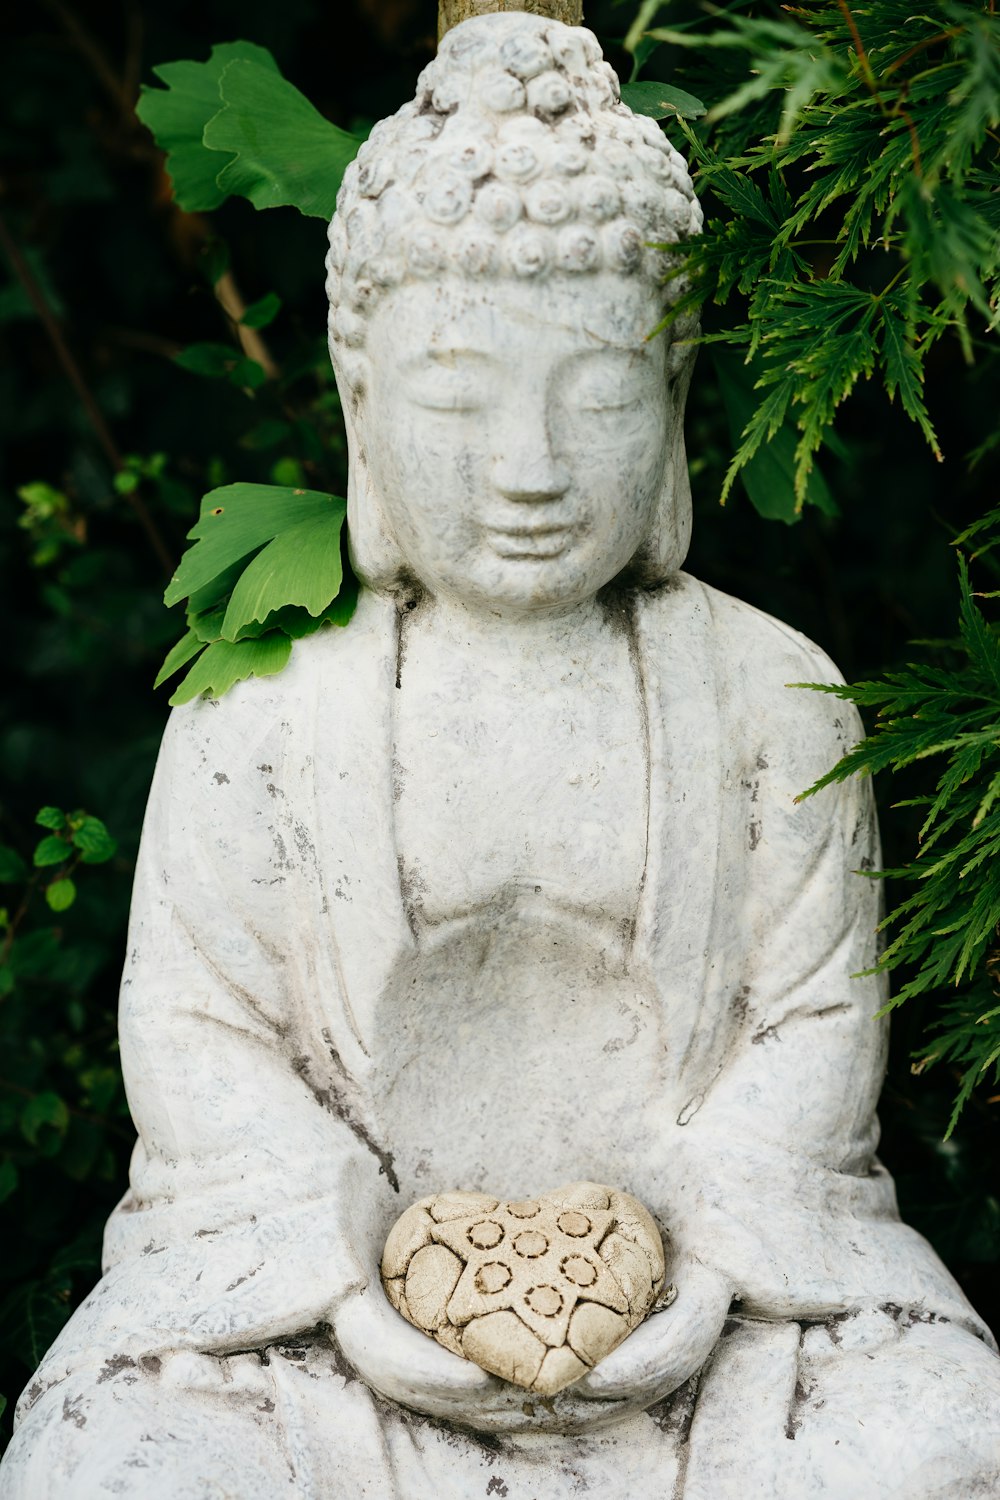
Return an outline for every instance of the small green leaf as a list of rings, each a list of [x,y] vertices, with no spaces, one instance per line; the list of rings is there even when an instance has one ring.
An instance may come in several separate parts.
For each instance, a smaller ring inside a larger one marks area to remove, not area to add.
[[[273,465],[270,474],[271,479],[275,484],[297,488],[304,487],[304,472],[302,464],[296,457],[286,456],[278,459]]]
[[[0,846],[0,884],[11,884],[24,880],[29,872],[25,861],[17,851],[7,846]]]
[[[344,627],[352,618],[356,605],[358,588],[356,580],[349,573],[344,578],[336,598],[317,616],[313,616],[300,606],[282,608],[269,615],[263,622],[253,622],[241,628],[237,639],[258,639],[273,631],[279,631],[295,640],[302,639],[329,624]]]
[[[19,1176],[16,1166],[12,1161],[6,1160],[0,1164],[0,1204],[11,1196],[18,1186]],[[2,1413],[2,1407],[0,1407],[0,1413]]]
[[[188,615],[188,622],[191,631],[203,646],[217,642],[221,639],[222,625],[225,615],[225,605],[221,604],[216,608],[212,608],[203,612],[195,613],[189,610]]]
[[[266,381],[267,375],[262,365],[257,361],[247,356],[243,356],[237,361],[229,372],[228,378],[232,384],[240,388],[256,389]]]
[[[49,973],[54,963],[59,945],[57,937],[51,928],[45,927],[19,935],[17,940],[9,951],[9,964],[17,978],[38,978]]]
[[[83,862],[89,864],[104,863],[113,856],[117,849],[117,841],[110,835],[103,821],[87,814],[72,834],[72,843],[81,854]]]
[[[226,570],[263,546],[281,532],[301,522],[329,512],[331,506],[344,504],[328,494],[290,487],[249,484],[233,484],[210,491],[203,500],[200,518],[189,534],[189,539],[199,543],[186,552],[164,596],[165,603],[170,606],[208,586]]]
[[[175,356],[175,362],[187,371],[212,378],[227,378],[243,357],[238,349],[230,345],[210,342],[201,342],[190,345]]]
[[[216,182],[225,159],[203,142],[206,123],[222,108],[219,85],[223,70],[236,59],[250,59],[260,70],[278,72],[272,55],[265,49],[243,40],[216,46],[206,62],[179,61],[154,68],[153,72],[167,87],[163,89],[144,86],[136,108],[138,116],[154,136],[159,147],[167,152],[166,166],[172,180],[176,202],[187,211],[206,211],[218,207],[228,194]]]
[[[279,673],[287,663],[293,644],[287,636],[276,634],[259,639],[233,643],[222,641],[209,645],[168,701],[175,706],[184,704],[206,692],[219,698],[236,683],[254,676],[260,677]]]
[[[886,393],[891,401],[898,391],[902,405],[907,414],[919,427],[936,458],[940,460],[942,455],[936,433],[924,401],[923,390],[924,371],[922,359],[902,313],[902,299],[886,297],[881,302],[882,338],[881,352]]]
[[[112,481],[113,487],[117,493],[125,495],[133,492],[139,487],[140,477],[133,469],[123,469],[114,475]]]
[[[45,898],[48,905],[53,912],[60,913],[68,909],[74,902],[76,898],[76,887],[74,881],[68,878],[64,878],[51,883],[45,890]]]
[[[275,292],[269,292],[259,299],[247,306],[240,321],[242,325],[255,329],[266,327],[272,322],[282,306],[282,300]]]
[[[241,446],[252,451],[263,451],[286,441],[293,430],[289,422],[279,419],[267,419],[258,423],[243,435],[240,440]]]
[[[58,865],[68,860],[71,854],[70,846],[65,839],[54,835],[50,835],[39,842],[34,851],[33,862],[36,868],[43,868]]]
[[[20,1128],[26,1140],[32,1145],[38,1144],[39,1135],[44,1126],[50,1127],[61,1134],[67,1129],[70,1117],[68,1108],[64,1101],[54,1092],[46,1091],[34,1096],[25,1106],[20,1115]]]
[[[206,244],[201,252],[199,268],[209,285],[216,286],[230,266],[230,255],[228,247],[222,239],[214,239]]]
[[[185,634],[174,646],[167,655],[154,681],[154,689],[159,687],[198,654],[204,644],[193,629],[189,628]]]
[[[42,808],[36,816],[35,822],[43,827],[55,830],[61,830],[66,825],[66,816],[62,811],[54,807],[48,806]]]
[[[302,605],[313,617],[320,615],[338,594],[342,578],[340,535],[346,508],[342,502],[334,502],[326,513],[283,532],[257,555],[246,569],[233,591],[221,631],[224,640],[235,641],[243,627],[254,622],[263,622],[273,612],[286,606]]]
[[[19,279],[13,279],[0,289],[0,325],[22,320],[32,320],[38,316],[37,308]],[[32,277],[41,290],[48,306],[56,318],[61,319],[65,316],[65,305],[57,291],[43,257],[38,249],[24,244],[21,249],[22,256]],[[48,175],[48,182],[52,183],[52,175]]]
[[[0,999],[4,998],[12,992],[15,982],[15,976],[13,971],[8,965],[0,966]]]
[[[655,119],[675,118],[696,119],[706,114],[707,108],[699,99],[681,89],[652,81],[629,83],[621,87],[621,100],[635,113]]]
[[[795,496],[795,430],[791,421],[785,421],[768,441],[764,442],[740,471],[740,478],[754,507],[762,517],[793,524],[799,520],[801,512]],[[735,447],[758,405],[758,394],[754,388],[757,371],[754,363],[746,365],[733,350],[715,348],[712,354],[732,442]],[[807,481],[805,499],[825,514],[837,515],[836,503],[819,468],[814,466]]]
[[[219,172],[217,183],[222,194],[242,194],[258,208],[293,206],[306,215],[331,218],[343,172],[356,155],[362,140],[335,127],[291,84],[274,71],[255,62],[235,60],[223,70],[219,87],[225,107],[205,124],[203,139],[209,150],[234,153],[234,159]]]
[[[193,590],[187,599],[186,608],[187,623],[203,642],[208,638],[199,630],[196,617],[200,617],[218,606],[224,615],[225,604],[246,565],[246,558],[241,558],[221,571],[207,584],[203,587]],[[219,638],[217,630],[211,639]]]

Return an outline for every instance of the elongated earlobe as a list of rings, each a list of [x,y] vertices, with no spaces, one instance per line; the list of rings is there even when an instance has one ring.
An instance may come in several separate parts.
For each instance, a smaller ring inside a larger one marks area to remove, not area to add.
[[[668,443],[659,497],[648,538],[636,557],[631,571],[638,581],[648,586],[665,581],[675,575],[682,567],[690,542],[692,526],[692,500],[684,435],[684,412],[696,351],[693,346],[687,346],[680,359],[672,359],[673,369],[668,386]]]
[[[348,444],[348,478],[347,513],[349,555],[355,574],[369,588],[382,592],[396,589],[407,571],[404,557],[372,483],[354,406],[359,392],[353,391],[355,401],[343,400],[343,396],[353,394],[345,389],[347,383],[337,374],[342,396]]]

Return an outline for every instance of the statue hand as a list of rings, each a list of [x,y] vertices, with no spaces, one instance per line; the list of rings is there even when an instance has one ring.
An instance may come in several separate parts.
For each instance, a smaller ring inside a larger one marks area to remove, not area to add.
[[[379,1288],[369,1287],[365,1293],[353,1296],[334,1314],[333,1325],[338,1346],[366,1384],[379,1394],[425,1414],[482,1432],[503,1433],[532,1431],[581,1432],[615,1419],[619,1411],[615,1402],[576,1399],[573,1386],[545,1403],[528,1391],[493,1376],[447,1350],[405,1321],[392,1307]]]
[[[690,1259],[674,1271],[679,1297],[670,1308],[646,1321],[588,1375],[545,1403],[531,1393],[488,1374],[472,1363],[453,1354],[404,1321],[376,1286],[348,1300],[332,1320],[338,1345],[366,1384],[383,1396],[426,1414],[485,1432],[584,1432],[610,1424],[663,1398],[703,1366],[716,1343],[730,1305],[732,1288],[719,1274]]]
[[[335,1337],[344,1355],[369,1387],[388,1398],[441,1419],[469,1422],[486,1401],[489,1393],[503,1384],[472,1363],[453,1354],[407,1322],[389,1303],[379,1286],[372,1286],[346,1301],[332,1319]]]
[[[621,1402],[630,1410],[645,1408],[675,1390],[702,1367],[716,1345],[729,1310],[734,1289],[721,1274],[691,1257],[674,1268],[672,1278],[678,1290],[675,1302],[663,1312],[652,1315],[571,1389],[584,1400]]]

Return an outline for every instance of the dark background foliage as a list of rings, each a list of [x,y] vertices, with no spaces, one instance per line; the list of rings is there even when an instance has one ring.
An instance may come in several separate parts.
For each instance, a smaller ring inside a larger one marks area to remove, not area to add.
[[[45,871],[0,885],[0,1098],[0,1389],[12,1401],[64,1319],[98,1276],[102,1223],[124,1186],[132,1133],[117,1071],[114,1019],[134,852],[166,705],[151,680],[181,627],[159,601],[205,489],[239,478],[343,491],[343,456],[333,384],[324,360],[323,223],[284,209],[261,214],[239,198],[202,217],[175,208],[156,147],[133,113],[138,86],[159,62],[206,56],[211,44],[243,37],[268,47],[292,81],[336,124],[357,130],[400,105],[434,48],[435,0],[310,0],[87,4],[51,0],[17,9],[0,52],[0,217],[0,587],[8,646],[0,690],[0,844],[31,862],[39,807],[85,808],[107,824],[119,847],[109,863],[79,868],[76,904],[57,914],[44,902]],[[795,525],[760,517],[738,483],[724,510],[717,501],[733,446],[712,358],[702,356],[687,421],[697,520],[690,571],[788,621],[827,648],[849,678],[874,676],[906,659],[912,639],[955,635],[954,537],[994,501],[997,455],[970,469],[966,458],[996,426],[996,389],[981,365],[967,365],[956,340],[942,340],[929,361],[926,394],[946,458],[935,464],[913,427],[874,382],[862,382],[844,407],[822,466],[840,515],[808,507]],[[1000,1324],[996,1269],[1000,1236],[997,1102],[977,1094],[951,1139],[943,1141],[955,1084],[945,1069],[915,1078],[909,1061],[920,1040],[923,1000],[896,1014],[891,1068],[882,1107],[884,1160],[896,1176],[904,1214],[930,1237],[987,1319]],[[271,324],[241,336],[243,351],[268,360],[269,378],[257,388],[180,369],[174,357],[193,342],[228,343],[241,354],[230,314],[274,291],[283,305]],[[712,102],[711,68],[663,47],[646,69]],[[619,45],[635,6],[591,0],[586,16],[626,78],[630,67]],[[916,813],[882,809],[887,864],[903,863],[915,839]],[[670,24],[695,10],[678,0]],[[10,856],[0,879],[17,875]]]

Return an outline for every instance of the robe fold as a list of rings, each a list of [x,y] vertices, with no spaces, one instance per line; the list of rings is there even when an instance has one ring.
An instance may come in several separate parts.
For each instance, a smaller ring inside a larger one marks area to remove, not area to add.
[[[163,743],[143,830],[121,1002],[121,1060],[138,1137],[128,1191],[106,1228],[104,1278],[58,1337],[21,1402],[15,1439],[0,1475],[3,1500],[272,1494],[417,1499],[483,1494],[549,1500],[580,1493],[697,1499],[828,1494],[835,1500],[1000,1493],[1000,1369],[989,1334],[926,1241],[899,1221],[891,1178],[877,1161],[875,1108],[886,1056],[880,980],[854,977],[875,960],[879,895],[877,837],[869,783],[857,779],[795,801],[861,734],[852,706],[787,684],[838,680],[829,659],[794,631],[684,575],[629,602],[649,741],[647,861],[626,964],[654,993],[665,1047],[656,1096],[644,1099],[650,1148],[628,1182],[669,1231],[671,1246],[719,1268],[737,1290],[733,1319],[705,1370],[667,1401],[590,1437],[485,1438],[416,1415],[372,1395],[342,1360],[328,1330],[342,1300],[374,1284],[386,1231],[414,1197],[474,1183],[401,1181],[378,1099],[386,992],[420,942],[407,916],[393,824],[392,746],[399,621],[394,602],[364,590],[352,624],[299,643],[285,672],[174,712]],[[511,1184],[527,1195],[563,1180],[554,1162],[552,1181]],[[911,1403],[926,1403],[926,1426],[911,1421]]]

